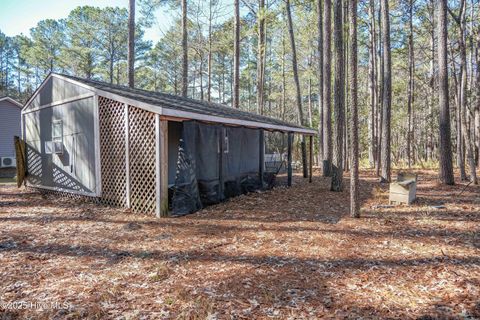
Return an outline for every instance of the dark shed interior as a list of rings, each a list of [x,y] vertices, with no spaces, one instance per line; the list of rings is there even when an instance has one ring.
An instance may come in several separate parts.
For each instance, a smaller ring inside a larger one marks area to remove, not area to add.
[[[186,214],[196,211],[205,206],[217,203],[231,197],[269,187],[265,178],[263,159],[264,154],[263,139],[264,130],[202,123],[197,121],[187,121],[169,124],[169,184],[172,214]],[[174,173],[174,180],[171,179]]]

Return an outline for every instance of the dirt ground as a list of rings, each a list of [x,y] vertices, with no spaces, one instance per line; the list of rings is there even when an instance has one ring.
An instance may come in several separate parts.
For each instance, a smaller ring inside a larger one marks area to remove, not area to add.
[[[387,185],[381,186],[370,172],[362,172],[361,181],[362,219],[348,218],[348,181],[343,193],[328,192],[329,180],[316,175],[312,184],[296,175],[293,188],[278,188],[270,191],[242,196],[185,217],[164,219],[135,215],[123,210],[17,189],[13,186],[0,185],[0,319],[30,318],[69,319],[83,318],[150,319],[321,319],[325,318],[368,319],[480,319],[480,188],[460,182],[455,186],[438,186],[433,172],[419,171],[418,202],[411,206],[377,207],[387,204]]]

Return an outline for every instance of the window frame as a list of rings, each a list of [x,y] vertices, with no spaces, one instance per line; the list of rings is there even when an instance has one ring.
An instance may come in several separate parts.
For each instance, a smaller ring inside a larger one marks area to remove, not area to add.
[[[58,154],[63,154],[64,150],[63,131],[63,121],[59,119],[57,119],[52,121],[52,149],[53,153]]]

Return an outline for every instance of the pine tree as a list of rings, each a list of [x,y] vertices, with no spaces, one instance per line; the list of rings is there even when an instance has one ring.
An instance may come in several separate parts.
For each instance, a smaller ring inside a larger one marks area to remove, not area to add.
[[[345,120],[344,105],[345,76],[344,63],[344,53],[343,46],[344,46],[343,35],[342,0],[334,0],[333,10],[334,20],[333,34],[334,40],[334,67],[335,71],[334,86],[334,114],[335,124],[333,134],[333,149],[332,172],[331,191],[343,191],[343,145]]]
[[[301,126],[305,126],[305,122],[303,114],[301,89],[298,72],[297,54],[296,49],[291,11],[290,4],[289,0],[286,0],[286,11],[288,26],[290,40],[292,53],[292,65],[296,94],[296,100],[297,110],[298,122]],[[303,177],[306,178],[308,174],[307,161],[306,143],[304,134],[302,136],[301,143],[302,161],[303,173]]]
[[[327,177],[331,176],[332,154],[332,133],[331,110],[331,79],[332,75],[331,68],[331,10],[332,12],[331,4],[331,0],[324,0],[323,21],[323,120],[323,146],[324,148],[323,153],[324,157],[323,168],[323,175]]]
[[[447,0],[438,0],[438,65],[439,69],[438,73],[439,81],[439,99],[440,121],[439,133],[440,141],[439,146],[440,150],[439,154],[440,158],[439,169],[440,181],[444,184],[451,185],[455,184],[454,183],[451,143],[450,114],[449,109],[449,91],[448,82],[447,43]]]
[[[182,96],[187,98],[188,92],[188,66],[189,68],[188,59],[188,31],[187,8],[187,0],[182,0],[181,4],[182,10]]]
[[[350,134],[351,156],[350,199],[350,213],[352,217],[360,218],[359,191],[359,152],[358,129],[358,103],[357,99],[358,93],[357,66],[358,63],[357,58],[357,0],[349,0],[349,20],[350,28],[349,33],[350,37],[348,54],[349,78],[349,86],[350,92],[349,96],[351,113],[350,120]]]
[[[128,83],[129,87],[134,88],[134,79],[135,47],[135,0],[129,0],[129,7],[128,30]]]
[[[240,0],[234,0],[234,14],[235,24],[234,29],[235,27],[234,34],[234,68],[233,91],[233,95],[232,100],[233,98],[232,106],[235,108],[239,108],[240,104],[239,103],[240,72]]]
[[[382,0],[382,33],[383,53],[382,57],[384,70],[383,81],[382,125],[381,158],[381,181],[391,182],[391,94],[392,96],[391,87],[392,89],[391,80],[391,58],[390,35],[389,6],[388,0]]]

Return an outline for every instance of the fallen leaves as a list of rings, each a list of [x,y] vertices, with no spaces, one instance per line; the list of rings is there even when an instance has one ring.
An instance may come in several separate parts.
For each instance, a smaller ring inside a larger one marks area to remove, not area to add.
[[[328,180],[315,175],[313,184],[295,175],[294,186],[241,196],[186,217],[161,219],[130,213],[126,210],[36,193],[5,186],[0,187],[0,298],[5,302],[17,300],[67,302],[69,307],[61,310],[0,310],[5,315],[39,318],[130,318],[237,319],[270,318],[292,319],[305,318],[471,318],[480,317],[480,203],[478,199],[480,188],[470,185],[459,196],[465,185],[439,186],[431,172],[420,172],[417,202],[411,206],[387,206],[387,186],[379,184],[370,171],[361,174],[362,219],[348,218],[348,193],[330,193]]]

